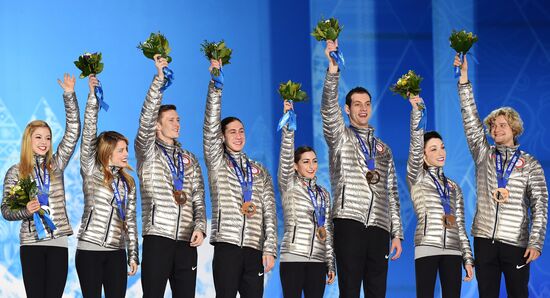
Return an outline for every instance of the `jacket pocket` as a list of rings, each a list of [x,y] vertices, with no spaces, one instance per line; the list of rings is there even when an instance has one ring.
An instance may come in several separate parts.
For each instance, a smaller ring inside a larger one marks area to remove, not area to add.
[[[423,233],[424,237],[426,235],[427,227],[427,214],[425,214],[424,219],[424,229]]]
[[[217,229],[218,233],[220,232],[221,224],[221,210],[218,211],[218,216]]]
[[[293,228],[292,239],[291,243],[294,243],[295,242],[296,230],[297,228],[295,224]]]
[[[92,216],[94,209],[93,207],[90,211],[89,216],[88,216],[85,228],[85,231],[87,231],[90,223],[91,221]]]
[[[346,186],[344,183],[342,190],[341,208],[342,209],[344,209],[345,193],[345,190]]]
[[[156,223],[154,222],[155,216],[155,212],[156,206],[157,205],[153,204],[151,214],[151,224],[153,225]]]

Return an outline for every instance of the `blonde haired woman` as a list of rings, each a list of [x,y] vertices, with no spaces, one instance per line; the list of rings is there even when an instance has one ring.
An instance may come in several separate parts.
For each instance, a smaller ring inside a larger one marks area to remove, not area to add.
[[[135,275],[139,263],[138,256],[138,245],[136,221],[136,211],[135,182],[125,169],[132,170],[128,163],[128,139],[116,131],[106,131],[97,136],[97,122],[99,107],[93,88],[99,84],[95,76],[90,76],[89,81],[90,92],[84,118],[84,125],[81,149],[81,174],[83,178],[84,198],[85,204],[78,237],[78,245],[75,260],[83,297],[101,297],[103,286],[106,297],[125,297],[127,282],[127,274],[126,262],[130,267],[129,275]]]
[[[68,238],[73,232],[67,216],[63,176],[64,171],[73,153],[80,135],[80,125],[79,110],[76,96],[74,92],[75,78],[65,73],[63,81],[57,80],[64,91],[63,95],[66,117],[66,128],[62,139],[54,153],[52,147],[52,134],[51,129],[47,123],[41,120],[35,120],[28,124],[24,131],[22,139],[20,162],[9,168],[4,179],[3,199],[1,209],[4,218],[11,221],[21,220],[20,239],[21,246],[20,255],[24,285],[27,297],[61,297],[63,293],[67,275],[68,265]],[[10,209],[8,202],[10,189],[17,184],[20,179],[30,178],[36,181],[39,191],[38,197],[27,204],[26,208],[15,210]],[[44,210],[46,215],[34,216],[40,209]]]

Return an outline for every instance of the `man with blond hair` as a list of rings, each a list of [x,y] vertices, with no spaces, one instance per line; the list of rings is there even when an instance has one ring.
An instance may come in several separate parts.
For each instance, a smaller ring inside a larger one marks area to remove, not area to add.
[[[508,297],[528,297],[529,264],[541,255],[546,232],[548,201],[548,192],[543,169],[535,157],[519,148],[518,137],[523,133],[523,123],[518,113],[513,108],[503,107],[492,111],[484,120],[495,145],[489,144],[479,117],[467,71],[468,67],[466,56],[462,63],[457,55],[453,64],[462,68],[458,87],[464,127],[468,144],[476,166],[477,190],[477,208],[472,229],[474,241],[475,266],[480,297],[499,297],[501,275],[504,273]]]

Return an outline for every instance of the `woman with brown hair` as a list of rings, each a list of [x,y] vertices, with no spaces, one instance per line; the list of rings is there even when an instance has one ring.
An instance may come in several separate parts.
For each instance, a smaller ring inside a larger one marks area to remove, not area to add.
[[[20,161],[8,169],[4,180],[3,197],[1,208],[2,214],[5,219],[10,221],[21,220],[20,239],[21,246],[20,255],[24,285],[27,297],[61,297],[63,293],[68,271],[68,241],[67,237],[73,234],[67,215],[63,177],[64,171],[73,153],[80,135],[80,123],[78,103],[74,92],[75,78],[65,73],[63,81],[57,80],[64,91],[63,95],[66,117],[66,128],[62,139],[54,153],[52,149],[52,132],[50,127],[45,121],[35,120],[29,123],[23,132]],[[39,193],[36,198],[31,200],[24,208],[17,210],[10,209],[10,191],[20,180],[30,178],[36,182]],[[35,217],[35,213],[42,214]]]
[[[126,262],[130,267],[129,275],[135,275],[139,263],[136,218],[136,212],[135,181],[125,170],[132,170],[128,163],[128,139],[118,132],[112,131],[106,131],[97,136],[97,122],[99,107],[93,88],[98,85],[98,80],[92,75],[89,79],[90,92],[85,112],[83,134],[81,148],[81,174],[83,178],[84,200],[84,211],[78,236],[78,244],[75,260],[83,297],[101,297],[103,285],[106,297],[125,297],[127,282],[127,274]]]

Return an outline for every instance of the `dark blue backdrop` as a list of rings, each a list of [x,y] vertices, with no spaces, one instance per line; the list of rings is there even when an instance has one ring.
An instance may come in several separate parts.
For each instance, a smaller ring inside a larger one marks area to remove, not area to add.
[[[424,77],[422,95],[429,108],[429,128],[438,130],[444,136],[448,152],[447,173],[460,183],[465,192],[468,230],[475,210],[475,184],[472,161],[466,146],[460,118],[456,82],[452,75],[453,52],[447,44],[450,30],[465,28],[478,34],[480,41],[473,50],[481,64],[471,66],[471,75],[481,116],[499,106],[510,105],[523,115],[526,131],[520,140],[524,149],[534,154],[549,173],[548,120],[544,120],[550,109],[548,101],[550,82],[550,39],[550,10],[543,0],[495,2],[466,0],[458,2],[440,1],[369,0],[305,1],[156,1],[97,1],[87,4],[64,0],[50,3],[31,1],[23,3],[1,2],[0,8],[0,178],[18,158],[21,132],[30,119],[45,119],[53,126],[55,143],[59,140],[64,125],[61,91],[55,80],[65,72],[79,74],[71,61],[85,51],[102,51],[106,68],[100,76],[111,111],[100,114],[100,130],[118,130],[133,140],[137,129],[137,120],[145,93],[154,73],[153,63],[142,56],[135,46],[152,32],[161,30],[170,40],[176,81],[166,92],[165,102],[177,104],[182,121],[181,143],[202,158],[202,124],[209,65],[198,49],[203,39],[216,40],[223,38],[234,51],[233,63],[226,67],[223,115],[236,115],[243,119],[247,132],[246,152],[266,164],[275,178],[280,135],[274,131],[276,123],[282,113],[282,102],[276,91],[278,84],[289,79],[301,82],[312,98],[308,103],[297,105],[299,128],[296,144],[314,144],[321,162],[319,173],[320,181],[328,187],[327,151],[322,134],[319,111],[322,82],[326,68],[324,44],[316,42],[309,34],[321,16],[338,18],[345,27],[339,41],[348,65],[342,72],[340,88],[342,98],[349,89],[358,85],[366,86],[373,94],[374,116],[372,121],[377,133],[393,150],[399,177],[399,188],[405,232],[404,252],[400,260],[390,263],[388,279],[388,297],[410,297],[414,295],[414,249],[412,240],[416,222],[404,180],[408,143],[409,103],[389,92],[388,87],[404,72],[412,68]],[[23,297],[18,240],[19,223],[0,221],[0,296],[5,297]],[[81,182],[78,165],[79,156],[76,152],[65,174],[69,217],[76,232],[82,211]],[[205,242],[199,252],[197,297],[210,297],[214,295],[211,273],[212,246]],[[531,266],[531,297],[550,297],[549,272],[550,259],[544,254]],[[65,293],[67,297],[81,297],[73,261],[76,238],[71,236],[69,278]],[[266,278],[266,297],[282,297],[277,267]],[[128,298],[141,295],[138,276],[129,279]],[[83,110],[87,89],[85,80],[79,80],[76,89],[80,105]],[[463,297],[477,297],[475,281],[463,286]],[[334,297],[338,294],[337,284],[327,287],[325,297]]]

